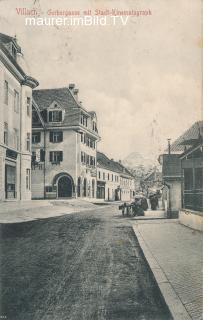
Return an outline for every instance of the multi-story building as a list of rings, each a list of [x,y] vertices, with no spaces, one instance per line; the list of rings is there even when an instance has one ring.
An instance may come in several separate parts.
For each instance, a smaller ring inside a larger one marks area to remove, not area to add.
[[[96,156],[97,144],[99,137],[97,127],[97,118],[95,112],[88,112],[78,100],[78,89],[76,89],[74,84],[70,84],[69,87],[55,89],[33,90],[33,97],[32,150],[33,153],[32,170],[32,195],[33,199],[46,198],[68,198],[73,197],[96,198]]]
[[[23,66],[25,65],[20,47],[17,42],[17,39],[4,34],[0,34],[0,115],[1,113],[0,122],[0,201],[15,199],[19,200],[23,199],[24,200],[31,199],[31,136],[32,96],[32,89],[36,87],[38,83],[35,79],[27,75],[25,68]]]
[[[134,178],[130,172],[119,162],[114,161],[113,159],[109,159],[106,155],[100,152],[97,152],[97,198],[109,201],[119,201],[117,200],[125,201],[129,201],[133,199],[135,192],[135,187]]]

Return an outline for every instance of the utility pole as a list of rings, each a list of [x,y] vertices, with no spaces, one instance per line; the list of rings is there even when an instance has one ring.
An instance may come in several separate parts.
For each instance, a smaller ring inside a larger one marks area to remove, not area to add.
[[[166,139],[168,140],[168,153],[170,156],[171,152],[171,139],[170,138]]]

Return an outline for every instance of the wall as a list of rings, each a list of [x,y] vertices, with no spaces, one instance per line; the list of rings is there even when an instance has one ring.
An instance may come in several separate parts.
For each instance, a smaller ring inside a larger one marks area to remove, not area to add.
[[[179,213],[179,219],[180,223],[191,228],[196,230],[203,231],[203,213],[194,211],[181,209]]]

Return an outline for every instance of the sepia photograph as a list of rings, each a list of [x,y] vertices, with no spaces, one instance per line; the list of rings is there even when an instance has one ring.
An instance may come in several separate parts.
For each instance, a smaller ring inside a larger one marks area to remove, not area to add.
[[[0,0],[0,319],[17,320],[203,320],[203,0],[197,0],[32,0]]]

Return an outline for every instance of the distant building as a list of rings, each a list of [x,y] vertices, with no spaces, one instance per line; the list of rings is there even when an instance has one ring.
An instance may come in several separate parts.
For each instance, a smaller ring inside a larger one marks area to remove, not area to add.
[[[33,97],[32,147],[32,195],[33,199],[48,198],[52,199],[63,198],[81,197],[86,198],[96,198],[96,156],[97,144],[99,137],[97,127],[97,118],[95,112],[88,112],[78,100],[78,89],[76,89],[74,84],[70,84],[69,87],[55,89],[33,90]]]
[[[0,201],[5,200],[27,200],[31,199],[31,136],[32,96],[32,89],[36,87],[38,84],[37,80],[27,75],[24,65],[21,49],[17,42],[16,38],[0,33],[0,115],[1,113],[0,122]]]
[[[130,172],[119,162],[114,161],[113,159],[109,159],[104,153],[97,152],[97,198],[109,201],[119,201],[117,200],[125,201],[129,201],[133,199],[135,192],[134,178]]]

